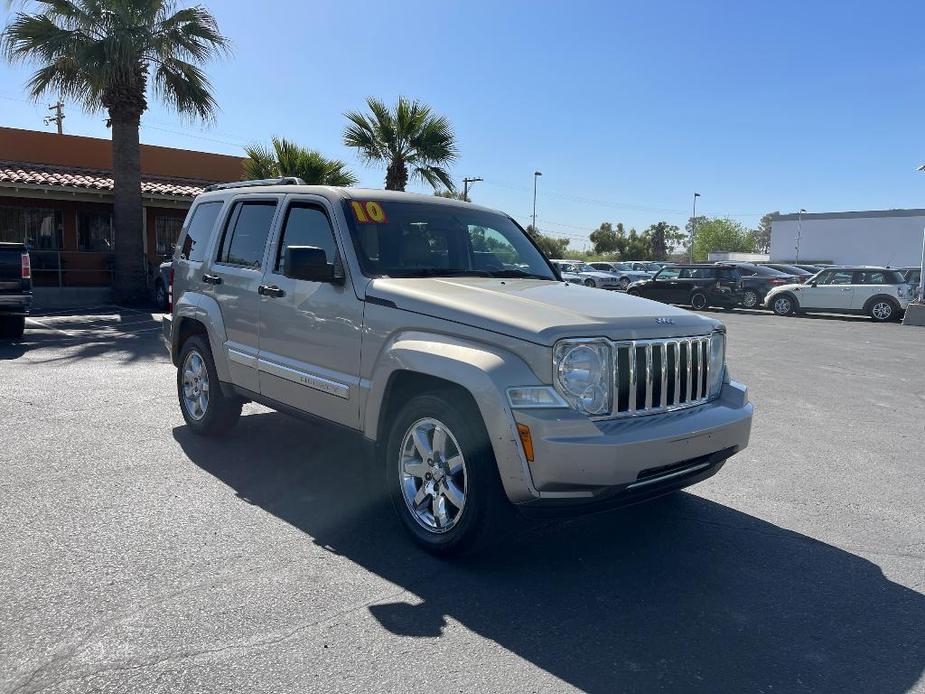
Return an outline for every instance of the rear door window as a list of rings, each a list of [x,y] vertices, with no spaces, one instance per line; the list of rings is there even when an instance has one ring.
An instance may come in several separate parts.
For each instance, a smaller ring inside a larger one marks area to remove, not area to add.
[[[857,272],[856,284],[881,285],[904,284],[905,280],[899,271],[883,270],[885,271],[867,271]]]
[[[218,215],[223,205],[223,201],[201,202],[192,212],[180,252],[180,259],[200,262],[204,259],[209,240]]]
[[[224,232],[217,260],[221,263],[255,269],[260,269],[276,206],[276,201],[244,201],[235,204]]]

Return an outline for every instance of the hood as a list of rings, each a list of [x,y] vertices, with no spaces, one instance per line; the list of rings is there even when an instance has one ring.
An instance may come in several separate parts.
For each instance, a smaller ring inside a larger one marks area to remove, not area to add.
[[[540,344],[551,345],[562,337],[607,337],[618,340],[660,338],[705,334],[722,325],[720,322],[682,309],[637,297],[561,282],[525,279],[466,278],[380,278],[372,280],[367,287],[367,296],[392,302],[400,309],[451,321]]]

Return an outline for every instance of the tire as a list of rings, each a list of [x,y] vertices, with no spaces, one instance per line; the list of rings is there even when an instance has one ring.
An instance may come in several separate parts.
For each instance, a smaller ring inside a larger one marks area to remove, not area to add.
[[[391,418],[386,445],[382,452],[385,484],[393,506],[403,525],[417,544],[430,552],[441,555],[459,554],[483,546],[505,526],[506,515],[513,516],[512,507],[503,492],[497,466],[481,417],[476,409],[454,391],[436,391],[414,396]],[[434,446],[434,435],[443,430],[442,443]]]
[[[584,280],[584,286],[592,288],[596,288],[596,285],[594,280],[589,278]]]
[[[224,396],[209,346],[205,338],[200,335],[194,335],[184,342],[180,352],[179,365],[177,372],[177,392],[181,411],[188,426],[196,434],[206,436],[218,435],[227,431],[236,424],[240,416],[243,402],[240,398]]]
[[[155,293],[154,298],[157,308],[165,312],[168,310],[168,294],[166,288],[161,280],[157,280],[155,286]]]
[[[690,303],[693,309],[698,311],[705,310],[709,305],[707,296],[702,292],[696,292],[691,296]]]
[[[630,282],[628,278],[627,277],[624,277],[620,278],[620,287],[624,292],[628,289]]]
[[[900,307],[896,302],[888,298],[880,297],[871,301],[868,310],[868,314],[875,322],[888,322],[896,320],[900,313]]]
[[[5,316],[0,318],[0,337],[4,338],[15,339],[22,337],[25,325],[25,316]]]
[[[741,304],[742,307],[748,309],[754,309],[759,308],[760,298],[757,292],[752,289],[748,289],[743,292],[743,296]]]
[[[638,297],[640,296],[639,291],[636,289],[628,289],[627,292],[628,295]]]
[[[774,297],[771,306],[772,310],[776,315],[783,316],[789,316],[795,314],[797,309],[797,302],[791,295],[783,294]]]

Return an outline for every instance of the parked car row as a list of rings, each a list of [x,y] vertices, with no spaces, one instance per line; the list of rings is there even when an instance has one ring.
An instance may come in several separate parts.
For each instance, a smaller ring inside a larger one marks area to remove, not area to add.
[[[916,276],[914,272],[905,273],[891,268],[861,266],[824,268],[809,276],[795,273],[785,274],[782,270],[799,268],[780,265],[755,265],[747,263],[715,263],[667,266],[650,278],[633,283],[627,290],[629,294],[664,302],[688,305],[699,311],[713,306],[729,309],[739,307],[752,309],[764,306],[779,315],[819,312],[868,315],[876,321],[897,320],[913,297],[912,281]]]

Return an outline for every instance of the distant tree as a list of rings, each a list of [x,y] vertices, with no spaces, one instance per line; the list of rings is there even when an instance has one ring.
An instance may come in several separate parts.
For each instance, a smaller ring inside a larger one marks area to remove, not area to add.
[[[702,222],[698,220],[694,241],[694,261],[706,261],[710,252],[717,251],[740,252],[754,252],[755,247],[754,232],[735,220],[728,218],[706,218]]]
[[[764,215],[761,219],[758,228],[754,231],[755,247],[755,252],[760,253],[769,253],[770,249],[772,222],[780,213],[778,210]]]
[[[467,202],[471,202],[471,199],[462,192],[457,190],[448,190],[435,190],[433,194],[435,196],[463,201]]]
[[[353,186],[357,181],[356,176],[347,169],[344,162],[327,158],[318,151],[305,148],[284,138],[273,137],[272,148],[261,146],[249,146],[244,148],[248,158],[244,161],[244,179],[259,179],[283,176],[294,176],[303,179],[307,184],[341,186]]]
[[[448,119],[432,112],[430,108],[419,101],[400,97],[395,105],[390,107],[380,100],[372,97],[366,99],[370,114],[351,111],[344,115],[350,121],[343,134],[344,145],[357,149],[362,159],[369,164],[374,162],[386,165],[385,189],[404,192],[410,176],[426,181],[435,189],[441,186],[451,191],[455,187],[445,167],[456,159],[458,152],[454,132]]]
[[[607,255],[616,253],[618,250],[617,233],[610,222],[602,222],[598,228],[591,232],[590,239],[593,245],[594,253],[600,255]]]
[[[676,225],[671,225],[665,221],[660,221],[650,226],[645,232],[649,234],[650,254],[651,259],[658,260],[667,260],[670,253],[683,243],[685,236]]]
[[[569,238],[554,238],[543,234],[531,225],[528,225],[525,230],[533,239],[544,253],[551,258],[558,258],[564,255],[569,244]]]

